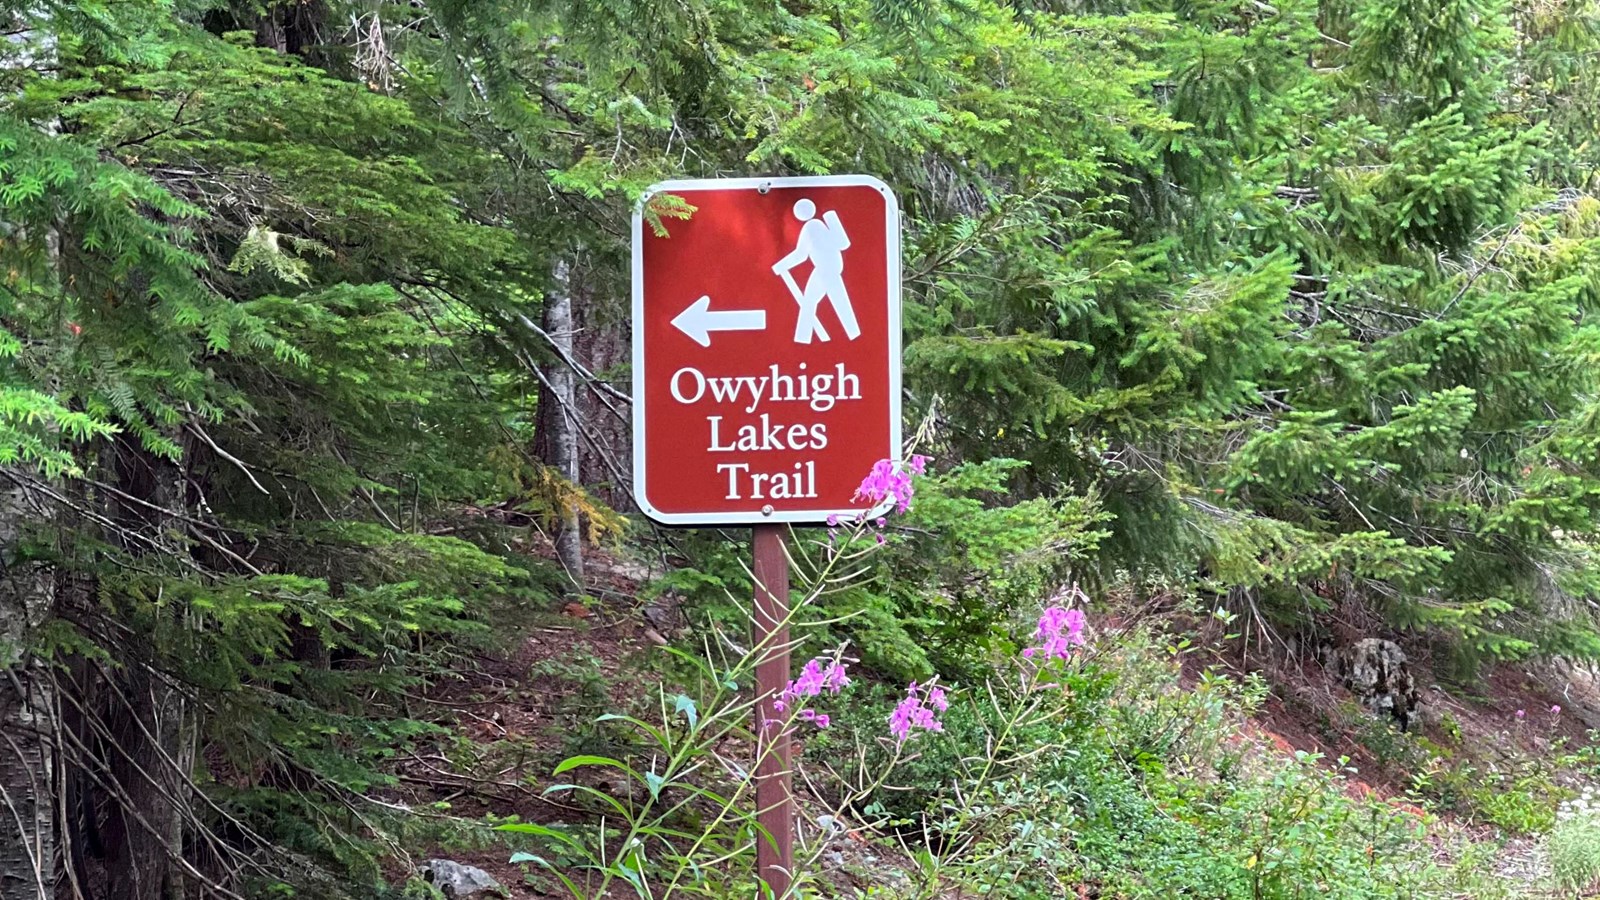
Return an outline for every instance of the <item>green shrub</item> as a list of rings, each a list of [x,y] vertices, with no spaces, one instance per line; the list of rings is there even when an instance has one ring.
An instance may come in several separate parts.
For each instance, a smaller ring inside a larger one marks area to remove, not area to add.
[[[1536,773],[1522,776],[1499,775],[1488,778],[1469,792],[1468,799],[1471,806],[1482,819],[1507,831],[1522,834],[1534,834],[1546,832],[1554,826],[1556,818],[1556,808],[1563,791],[1551,781],[1548,775]]]
[[[1104,533],[1104,516],[1088,498],[1010,497],[1011,482],[1022,476],[1028,464],[1012,459],[988,459],[916,476],[916,501],[908,512],[883,528],[796,529],[791,545],[798,581],[808,580],[842,554],[861,567],[808,602],[795,621],[807,625],[805,653],[815,653],[848,642],[872,671],[899,680],[926,679],[937,673],[975,681],[983,677],[996,654],[1015,651],[1011,636],[1015,610],[1028,607],[1087,560]],[[642,592],[645,599],[670,591],[683,596],[687,614],[703,627],[738,633],[746,630],[751,586],[747,569],[749,546],[710,532],[681,539],[695,565],[675,569]]]
[[[1582,896],[1600,882],[1600,805],[1596,805],[1592,789],[1585,789],[1582,795],[1561,805],[1555,825],[1547,837],[1547,847],[1557,889],[1565,896]]]
[[[993,737],[1004,728],[1006,710],[989,702],[991,695],[981,690],[956,693],[942,719],[943,732],[932,738],[913,742],[901,756],[888,783],[873,791],[866,800],[874,813],[896,820],[912,820],[936,812],[940,803],[971,774],[971,769],[982,761]],[[1091,734],[1113,680],[1108,672],[1094,668],[1072,674],[1051,717],[1026,722],[1011,731],[1014,745],[1041,751],[1028,760],[1025,771],[1029,781],[1058,782],[1069,777],[1084,743],[1093,741]],[[879,772],[897,756],[893,743],[885,739],[890,713],[904,692],[880,685],[862,686],[852,700],[834,715],[833,727],[810,738],[806,755],[815,759],[859,756],[868,772]]]
[[[1355,743],[1367,749],[1371,754],[1378,770],[1387,773],[1405,773],[1424,770],[1434,757],[1418,734],[1399,731],[1391,718],[1377,716],[1361,711],[1349,719],[1348,728]]]
[[[1126,898],[1185,896],[1238,900],[1453,897],[1467,874],[1436,865],[1418,817],[1382,802],[1350,799],[1343,778],[1312,757],[1249,756],[1236,739],[1240,713],[1259,702],[1263,688],[1207,672],[1191,682],[1180,678],[1182,645],[1159,635],[1138,632],[1106,637],[1062,666],[1062,677],[1046,679],[1052,700],[1021,718],[1015,705],[1039,694],[1007,689],[1017,679],[1001,665],[991,686],[957,692],[939,733],[919,736],[886,785],[870,794],[867,811],[882,814],[925,867],[924,899],[958,886],[984,896],[1022,900],[1070,894],[1077,884],[1095,884],[1103,896]],[[832,731],[809,741],[808,758],[834,760],[860,748],[875,765],[889,763],[893,748],[878,741],[896,695],[882,689],[870,700],[839,711]]]

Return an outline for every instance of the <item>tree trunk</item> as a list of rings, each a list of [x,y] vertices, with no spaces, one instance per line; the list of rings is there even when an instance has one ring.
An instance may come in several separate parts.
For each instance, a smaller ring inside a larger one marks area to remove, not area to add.
[[[55,608],[55,575],[50,566],[26,556],[29,527],[52,524],[56,508],[28,484],[33,472],[18,467],[0,470],[0,805],[0,900],[48,900],[53,897],[56,874],[57,803],[55,740],[58,718],[53,678],[47,664],[31,654],[32,631],[52,616]],[[22,32],[7,41],[7,48],[25,65],[39,65],[47,69],[56,56],[56,37],[48,30]],[[60,255],[60,234],[55,228],[44,230],[45,253],[50,269],[55,269]],[[17,12],[4,16],[8,30],[21,26]],[[58,123],[50,120],[44,130],[54,134]]]
[[[159,676],[159,642],[174,629],[183,628],[182,611],[167,604],[146,615],[148,641],[120,648],[118,670],[106,671],[107,721],[111,736],[107,766],[117,795],[111,798],[106,831],[107,900],[163,900],[180,895],[174,856],[183,852],[183,816],[189,801],[189,764],[193,756],[186,698],[167,680]],[[124,495],[144,501],[111,500],[111,517],[126,529],[166,540],[175,529],[171,512],[183,508],[183,481],[180,467],[143,449],[136,438],[116,437],[109,455],[110,470]],[[133,553],[149,552],[146,546],[127,545],[124,549]],[[131,607],[124,611],[129,619],[141,618]],[[186,553],[181,546],[168,552]]]
[[[578,275],[582,288],[575,309],[574,358],[580,359],[594,377],[593,384],[577,383],[577,406],[579,421],[584,423],[580,468],[585,473],[587,493],[613,508],[622,510],[633,503],[631,488],[631,406],[611,391],[625,395],[631,391],[631,310],[620,310],[602,298],[618,296],[619,288],[597,284],[599,274],[592,265]]]
[[[320,68],[328,68],[332,60],[326,48],[336,37],[327,26],[331,15],[327,4],[321,0],[281,0],[264,6],[247,6],[243,9],[256,14],[255,27],[257,45],[281,53],[295,55]]]
[[[180,896],[172,856],[183,851],[182,811],[187,801],[185,780],[175,770],[190,756],[185,747],[187,710],[183,698],[137,658],[124,661],[131,667],[120,677],[112,703],[118,708],[110,723],[114,744],[109,772],[122,795],[112,809],[112,827],[120,840],[111,841],[106,896],[111,900],[164,900]]]
[[[0,668],[0,822],[0,900],[48,900],[53,897],[56,875],[55,764],[53,741],[57,716],[50,670],[29,652],[30,633],[51,615],[54,605],[54,576],[49,565],[26,558],[25,543],[29,524],[48,520],[47,501],[8,475],[25,473],[0,470]]]
[[[545,420],[550,428],[551,463],[564,478],[576,486],[581,484],[579,409],[576,396],[577,376],[570,366],[559,360],[550,369],[551,398],[555,405]],[[552,289],[546,304],[544,329],[554,341],[558,353],[568,359],[572,358],[575,334],[570,262],[563,257],[555,265]],[[556,539],[557,554],[570,577],[581,587],[584,581],[581,522],[576,508],[570,505],[562,510],[562,523]]]

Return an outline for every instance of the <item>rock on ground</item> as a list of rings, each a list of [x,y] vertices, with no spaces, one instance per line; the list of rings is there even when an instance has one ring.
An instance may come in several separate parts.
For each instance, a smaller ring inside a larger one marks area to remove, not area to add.
[[[1338,673],[1345,686],[1353,692],[1364,707],[1375,714],[1393,717],[1406,731],[1418,707],[1420,698],[1408,666],[1407,657],[1398,645],[1388,640],[1366,638],[1345,649],[1338,658]]]
[[[506,888],[484,870],[445,859],[434,859],[428,861],[423,870],[426,880],[450,900],[469,897],[487,891],[503,896],[507,895]]]

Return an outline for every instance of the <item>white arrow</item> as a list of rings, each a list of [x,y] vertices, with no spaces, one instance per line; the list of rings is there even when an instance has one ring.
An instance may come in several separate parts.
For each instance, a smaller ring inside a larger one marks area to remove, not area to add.
[[[710,333],[717,331],[758,331],[766,329],[766,311],[760,310],[710,311],[710,296],[703,295],[672,320],[671,324],[703,347],[709,347],[711,343]]]

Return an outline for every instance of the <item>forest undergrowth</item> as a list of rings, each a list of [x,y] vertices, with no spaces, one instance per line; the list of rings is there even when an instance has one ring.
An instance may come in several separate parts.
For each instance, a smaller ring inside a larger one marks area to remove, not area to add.
[[[1600,756],[1579,716],[1596,714],[1581,705],[1562,710],[1553,678],[1509,671],[1488,676],[1483,693],[1433,684],[1422,724],[1408,731],[1363,709],[1321,663],[1270,651],[1251,656],[1235,617],[1191,594],[1109,591],[1096,599],[1070,586],[1017,613],[969,679],[898,683],[863,669],[849,642],[835,640],[849,622],[811,615],[826,588],[806,593],[796,615],[800,646],[822,649],[789,685],[800,801],[799,895],[838,898],[1279,897],[1545,898],[1586,896],[1600,871],[1584,836],[1600,826],[1600,804],[1590,809]],[[460,720],[474,749],[448,782],[451,812],[481,815],[444,850],[496,874],[516,897],[754,896],[753,843],[760,840],[747,776],[762,751],[751,733],[750,668],[758,649],[747,646],[740,597],[676,593],[683,570],[652,580],[644,566],[593,556],[606,590],[552,614],[497,663],[491,730]],[[824,584],[832,563],[857,561],[899,541],[895,528],[869,524],[794,533]],[[514,788],[511,802],[479,784],[488,772]]]

